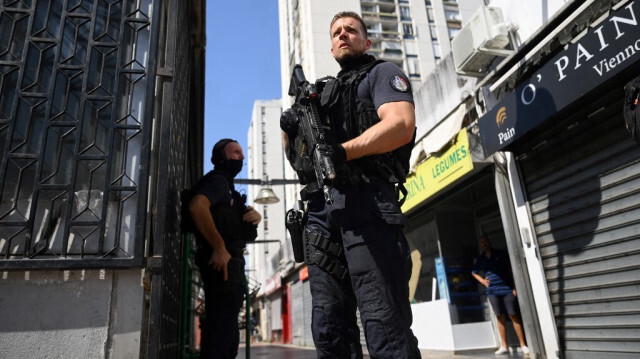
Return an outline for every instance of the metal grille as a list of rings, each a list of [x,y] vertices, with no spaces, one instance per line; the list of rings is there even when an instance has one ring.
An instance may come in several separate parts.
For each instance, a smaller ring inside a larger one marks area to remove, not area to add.
[[[135,266],[141,263],[144,235],[148,146],[151,111],[148,99],[153,92],[153,68],[147,62],[155,57],[151,28],[151,0],[66,0],[62,1],[36,0],[4,1],[0,5],[0,146],[0,268],[53,268]]]
[[[621,93],[613,91],[605,96],[601,96],[590,106],[586,106],[555,127],[539,134],[529,143],[536,149],[522,156],[520,161],[529,198],[529,202],[561,345],[563,358],[630,358],[640,356],[640,312],[638,302],[640,291],[640,219],[640,149],[627,135],[621,115]]]
[[[154,138],[157,146],[153,151],[151,160],[154,180],[151,193],[155,199],[152,204],[153,219],[150,224],[152,229],[152,239],[150,250],[152,257],[150,268],[153,274],[151,294],[148,358],[177,358],[184,354],[180,344],[181,306],[190,304],[181,302],[181,291],[183,260],[189,253],[183,254],[183,243],[184,237],[181,232],[181,192],[192,184],[194,178],[188,178],[193,166],[200,167],[193,162],[202,160],[201,155],[196,158],[187,158],[190,153],[188,142],[202,135],[193,129],[202,118],[202,113],[194,115],[193,121],[189,120],[192,109],[201,99],[202,89],[195,83],[193,93],[191,87],[196,76],[191,74],[198,71],[195,67],[191,49],[189,20],[190,6],[204,6],[196,1],[187,2],[176,0],[169,0],[161,2],[156,1],[156,7],[161,13],[159,36],[158,79],[155,97],[156,119]],[[197,152],[203,152],[201,146]]]

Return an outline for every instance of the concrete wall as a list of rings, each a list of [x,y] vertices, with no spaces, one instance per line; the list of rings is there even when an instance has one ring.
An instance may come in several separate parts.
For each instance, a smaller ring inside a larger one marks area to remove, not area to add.
[[[140,269],[118,271],[106,270],[38,271],[17,271],[1,272],[0,287],[0,357],[16,359],[49,358],[138,358],[140,349],[140,335],[143,307],[143,292]]]
[[[414,91],[414,100],[415,104],[417,133],[416,140],[420,139],[425,135],[450,113],[458,107],[464,99],[472,95],[477,80],[475,78],[460,76],[456,73],[452,55],[450,52],[425,79],[421,87]]]
[[[527,40],[556,14],[568,0],[521,1],[517,0],[494,0],[490,2],[489,6],[498,7],[502,10],[505,22],[510,28],[516,28],[519,39],[522,43]]]

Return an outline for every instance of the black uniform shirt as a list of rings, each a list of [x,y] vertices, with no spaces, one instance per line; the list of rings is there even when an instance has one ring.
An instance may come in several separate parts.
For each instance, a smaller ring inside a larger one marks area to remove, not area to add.
[[[398,66],[389,62],[384,62],[375,66],[365,77],[358,86],[358,98],[374,101],[373,102],[377,110],[381,105],[389,102],[406,101],[414,104],[410,82]]]
[[[222,205],[230,208],[233,203],[233,198],[232,193],[235,189],[233,183],[233,177],[222,171],[216,170],[212,170],[202,177],[192,189],[192,196],[200,194],[206,196],[211,203],[211,211],[213,216],[214,209],[218,206]],[[205,238],[196,230],[196,236],[200,249],[199,251],[204,258],[208,259],[212,250]],[[224,232],[224,227],[225,223],[217,223],[214,215],[214,221],[219,232]],[[228,238],[222,237],[227,244]]]
[[[212,208],[220,204],[226,203],[229,207],[232,205],[232,193],[235,189],[233,183],[233,179],[228,176],[230,175],[218,170],[212,170],[200,179],[194,188],[193,195],[201,194],[207,197],[211,203],[211,208]]]

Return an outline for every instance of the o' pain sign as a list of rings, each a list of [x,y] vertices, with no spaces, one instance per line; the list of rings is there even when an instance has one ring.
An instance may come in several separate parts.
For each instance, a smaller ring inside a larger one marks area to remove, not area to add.
[[[640,60],[640,1],[631,1],[626,5],[610,13],[609,17],[590,29],[580,40],[572,44],[549,61],[489,111],[478,121],[480,138],[486,157],[502,149],[585,94]]]

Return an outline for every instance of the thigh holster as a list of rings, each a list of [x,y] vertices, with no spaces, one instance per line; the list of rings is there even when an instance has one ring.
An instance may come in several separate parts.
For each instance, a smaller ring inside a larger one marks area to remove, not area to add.
[[[304,233],[304,239],[306,243],[305,260],[308,265],[316,265],[324,270],[340,281],[345,279],[348,275],[348,270],[345,264],[343,248],[340,244],[330,241],[328,237],[319,232],[305,228]]]

